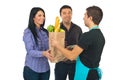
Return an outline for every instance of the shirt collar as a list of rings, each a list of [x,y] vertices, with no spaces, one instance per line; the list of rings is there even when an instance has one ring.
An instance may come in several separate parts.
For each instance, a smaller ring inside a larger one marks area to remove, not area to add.
[[[63,25],[62,21],[60,25],[61,25],[61,28],[65,29],[67,28]],[[70,30],[73,26],[73,23],[71,22]]]
[[[88,30],[99,29],[99,26],[97,25],[92,27]]]
[[[43,28],[42,27],[38,28],[36,27],[37,32],[38,31],[41,31]]]

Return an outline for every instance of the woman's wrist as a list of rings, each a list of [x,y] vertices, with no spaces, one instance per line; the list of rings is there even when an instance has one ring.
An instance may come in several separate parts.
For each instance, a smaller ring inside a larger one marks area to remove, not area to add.
[[[44,50],[42,53],[43,56],[46,56],[46,54]]]

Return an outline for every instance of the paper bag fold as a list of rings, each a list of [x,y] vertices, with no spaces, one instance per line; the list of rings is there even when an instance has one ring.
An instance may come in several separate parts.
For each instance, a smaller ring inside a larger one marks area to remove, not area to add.
[[[53,54],[54,60],[55,61],[51,61],[55,63],[56,63],[60,61],[64,61],[66,59],[64,55],[58,50],[54,47],[51,46],[51,39],[53,38],[57,40],[60,46],[64,47],[65,45],[65,32],[49,32],[49,47],[51,51],[52,56]]]

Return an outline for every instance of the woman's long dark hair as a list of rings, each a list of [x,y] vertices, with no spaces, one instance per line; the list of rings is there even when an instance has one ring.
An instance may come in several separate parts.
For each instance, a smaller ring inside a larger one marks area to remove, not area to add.
[[[37,46],[38,44],[37,38],[38,36],[36,30],[36,26],[33,19],[37,13],[38,11],[42,11],[44,14],[45,16],[45,13],[43,9],[38,7],[33,7],[35,8],[32,8],[30,13],[29,20],[28,27],[31,31],[34,37],[34,39]],[[47,33],[48,36],[48,31],[44,28],[45,20],[41,26],[40,26],[42,29],[43,30]]]

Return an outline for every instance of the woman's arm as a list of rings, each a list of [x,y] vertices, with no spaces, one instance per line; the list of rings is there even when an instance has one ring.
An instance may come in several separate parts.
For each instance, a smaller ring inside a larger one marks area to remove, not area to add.
[[[35,49],[35,42],[32,34],[30,30],[28,29],[27,28],[24,32],[23,40],[24,42],[27,53],[29,55],[33,57],[43,57],[43,51],[39,51]]]

